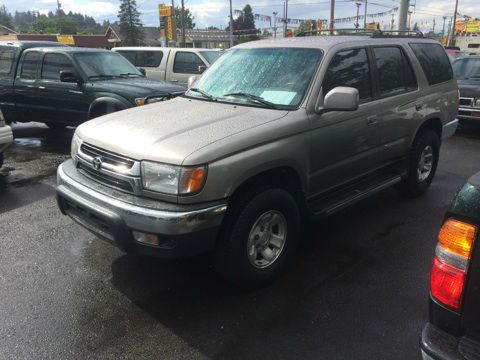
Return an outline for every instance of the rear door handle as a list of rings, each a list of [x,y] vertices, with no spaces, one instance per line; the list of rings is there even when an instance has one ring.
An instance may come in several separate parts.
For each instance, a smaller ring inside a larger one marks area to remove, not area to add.
[[[47,89],[43,86],[38,86],[38,89],[43,90]]]
[[[170,82],[178,82],[178,80],[176,79],[171,79]]]
[[[416,110],[417,111],[421,111],[424,107],[426,105],[422,104],[418,104],[415,106]]]

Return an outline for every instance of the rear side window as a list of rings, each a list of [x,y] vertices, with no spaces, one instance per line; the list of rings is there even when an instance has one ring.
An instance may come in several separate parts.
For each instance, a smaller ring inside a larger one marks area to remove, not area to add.
[[[11,71],[13,67],[15,55],[13,49],[10,49],[0,48],[0,74],[10,74]]]
[[[174,63],[173,72],[176,73],[199,74],[199,66],[206,66],[203,62],[195,53],[185,52],[177,52]]]
[[[38,66],[39,65],[40,57],[40,53],[38,52],[29,52],[24,56],[20,77],[24,79],[36,79]]]
[[[133,51],[116,51],[120,54],[133,64],[135,67],[136,61],[136,55],[137,53]]]
[[[335,87],[342,86],[352,87],[358,89],[361,101],[372,97],[370,70],[366,49],[362,48],[361,49],[357,49],[342,51],[335,55],[328,68],[322,86],[324,96]]]
[[[163,57],[163,52],[159,51],[139,51],[137,54],[136,59],[135,66],[140,67],[159,67],[162,59]]]
[[[415,43],[410,45],[424,72],[430,85],[433,85],[449,81],[453,79],[453,73],[451,64],[445,51],[440,44],[422,43]]]
[[[60,54],[46,54],[43,61],[42,72],[41,78],[47,80],[53,80],[60,81],[60,71],[66,71],[74,73],[75,69],[72,64],[70,60],[64,55]]]
[[[381,47],[373,49],[378,73],[379,88],[380,94],[382,97],[394,95],[414,90],[417,88],[417,83],[413,71],[402,50],[397,47]]]

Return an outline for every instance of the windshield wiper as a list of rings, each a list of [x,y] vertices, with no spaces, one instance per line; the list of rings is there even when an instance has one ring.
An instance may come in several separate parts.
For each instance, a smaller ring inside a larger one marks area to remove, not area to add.
[[[234,93],[229,93],[222,95],[225,97],[231,96],[235,96],[244,97],[257,102],[274,109],[281,109],[278,105],[266,100],[262,97],[256,95],[243,92],[232,92]]]
[[[98,74],[100,75],[95,75],[87,77],[90,79],[105,79],[119,77],[114,75]]]
[[[143,75],[135,73],[124,73],[120,74],[120,77],[124,77],[133,76],[143,77]]]
[[[194,88],[190,88],[189,91],[192,91],[200,94],[204,97],[210,100],[215,101],[217,100],[213,97],[213,96],[202,90],[198,88],[192,87]]]

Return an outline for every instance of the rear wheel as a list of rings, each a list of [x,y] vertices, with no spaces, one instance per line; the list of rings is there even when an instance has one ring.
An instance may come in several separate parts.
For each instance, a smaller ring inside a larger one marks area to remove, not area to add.
[[[293,197],[288,191],[278,188],[265,190],[245,196],[239,197],[237,202],[232,204],[227,214],[221,236],[214,255],[214,261],[217,271],[227,280],[243,287],[254,288],[264,286],[278,277],[285,268],[298,242],[300,226],[300,216],[297,204]]]
[[[419,196],[426,192],[432,181],[435,174],[438,163],[439,157],[440,140],[436,132],[432,130],[426,130],[417,136],[410,153],[409,160],[408,176],[400,183],[399,188],[404,195],[411,197]]]

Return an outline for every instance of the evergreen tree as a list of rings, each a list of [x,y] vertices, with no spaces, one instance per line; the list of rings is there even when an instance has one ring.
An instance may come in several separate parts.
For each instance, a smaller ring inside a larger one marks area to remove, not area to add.
[[[4,4],[0,8],[0,25],[2,25],[10,29],[13,29],[13,19],[10,13],[9,14]]]
[[[185,8],[184,16],[185,28],[188,29],[194,29],[196,25],[194,21],[196,19],[195,18],[189,9]],[[177,7],[175,7],[175,23],[177,28],[180,29],[182,24],[181,19],[181,8]]]
[[[119,21],[120,25],[120,32],[124,39],[122,41],[122,45],[131,46],[140,45],[144,37],[143,29],[143,25],[140,20],[140,14],[137,9],[136,0],[121,0],[120,10],[118,14]]]
[[[243,9],[243,15],[238,17],[238,18],[233,20],[233,29],[234,33],[241,36],[240,42],[250,41],[258,39],[257,33],[260,33],[260,30],[256,29],[255,26],[254,16],[252,8],[248,3]],[[226,29],[226,31],[229,31],[230,25]]]

